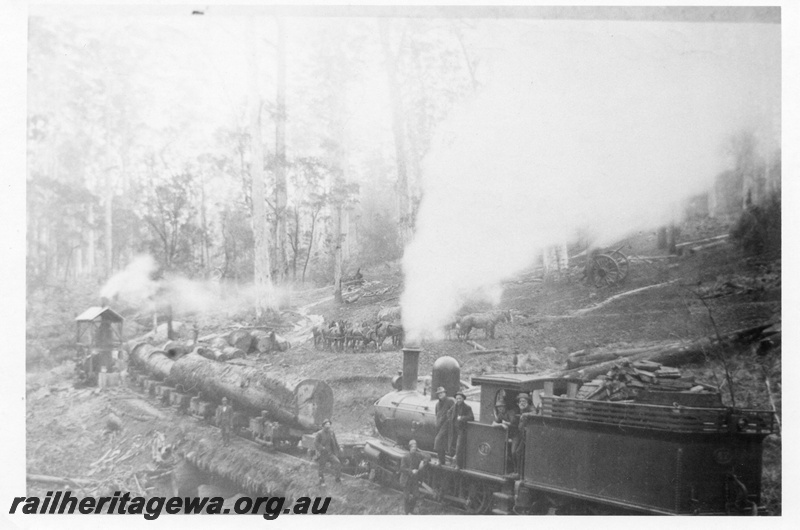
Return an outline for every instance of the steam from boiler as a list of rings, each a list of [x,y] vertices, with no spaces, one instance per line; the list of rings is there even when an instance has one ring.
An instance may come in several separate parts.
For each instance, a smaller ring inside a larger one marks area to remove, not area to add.
[[[149,311],[170,305],[176,317],[183,314],[227,314],[233,316],[250,312],[255,308],[257,293],[254,285],[241,285],[210,280],[196,280],[177,274],[170,274],[155,280],[158,267],[156,262],[149,254],[135,257],[124,269],[110,278],[101,290],[101,297],[124,302],[142,311]],[[277,307],[281,294],[274,286],[267,298]]]
[[[509,37],[515,58],[499,55],[488,67],[485,87],[454,113],[441,130],[424,165],[423,197],[418,214],[416,233],[403,258],[406,288],[401,298],[404,325],[411,340],[441,337],[441,329],[467,300],[478,299],[499,303],[503,282],[532,264],[543,248],[573,240],[578,231],[590,227],[596,246],[604,247],[629,234],[675,220],[682,200],[708,189],[717,173],[731,167],[725,141],[742,128],[756,132],[766,152],[779,146],[780,86],[780,28],[775,26],[707,24],[547,22],[530,24],[525,33]]]

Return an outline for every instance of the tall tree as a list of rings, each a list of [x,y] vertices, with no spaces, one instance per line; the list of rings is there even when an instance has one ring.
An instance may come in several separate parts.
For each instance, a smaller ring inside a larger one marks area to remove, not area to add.
[[[384,17],[378,20],[381,45],[386,71],[392,111],[392,126],[395,148],[397,176],[396,192],[401,242],[401,246],[405,246],[411,237],[410,220],[410,208],[407,165],[406,159],[404,115],[400,88],[397,77],[397,61],[396,56],[391,47],[389,22]]]
[[[261,100],[258,89],[258,49],[256,35],[257,31],[256,22],[259,17],[251,17],[248,26],[248,41],[250,49],[250,121],[249,125],[251,142],[251,162],[250,167],[252,183],[252,190],[251,195],[253,208],[252,223],[254,246],[254,280],[256,292],[256,316],[259,320],[272,305],[270,299],[272,284],[270,258],[270,246],[266,207],[266,193],[263,143],[261,129]]]
[[[286,26],[283,17],[276,17],[277,33],[277,49],[276,104],[275,116],[276,128],[275,173],[275,202],[276,224],[276,267],[278,276],[276,280],[280,283],[286,281],[288,274],[287,245],[287,188],[286,165],[286,122],[287,118],[286,101]]]

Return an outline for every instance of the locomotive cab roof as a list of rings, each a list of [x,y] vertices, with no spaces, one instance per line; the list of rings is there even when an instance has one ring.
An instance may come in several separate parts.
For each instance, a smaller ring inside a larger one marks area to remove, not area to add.
[[[583,383],[582,378],[572,378],[545,376],[538,374],[512,373],[500,373],[496,374],[490,374],[472,377],[472,384],[486,386],[500,386],[507,389],[519,392],[529,392],[536,390],[544,389],[546,383],[553,382],[554,386],[558,387],[562,386],[566,387],[569,383],[576,383],[579,385]]]

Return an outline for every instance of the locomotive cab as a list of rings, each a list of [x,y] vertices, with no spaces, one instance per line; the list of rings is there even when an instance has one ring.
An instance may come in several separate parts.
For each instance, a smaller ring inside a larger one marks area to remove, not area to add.
[[[560,396],[575,397],[581,383],[580,379],[538,377],[529,374],[503,373],[471,378],[473,385],[480,385],[480,414],[475,422],[468,424],[466,435],[467,450],[466,469],[501,476],[511,475],[515,472],[511,451],[511,440],[506,429],[494,424],[497,406],[501,404],[508,410],[515,410],[518,394],[524,393],[532,396],[534,409],[540,410],[543,396]]]

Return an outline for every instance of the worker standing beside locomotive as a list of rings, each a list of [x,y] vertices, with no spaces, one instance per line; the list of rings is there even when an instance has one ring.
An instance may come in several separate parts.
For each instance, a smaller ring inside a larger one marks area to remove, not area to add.
[[[474,414],[471,407],[466,402],[466,395],[460,391],[455,394],[456,401],[449,414],[450,418],[450,430],[451,428],[450,441],[451,453],[455,453],[456,465],[457,470],[465,467],[466,459],[466,428],[467,422],[474,421]]]
[[[315,434],[315,449],[317,453],[318,472],[320,485],[324,485],[324,469],[326,464],[330,463],[335,475],[335,480],[337,483],[341,482],[341,470],[342,466],[339,459],[340,451],[340,447],[336,438],[335,434],[331,428],[331,419],[326,419],[322,422],[323,428]]]
[[[402,457],[400,466],[401,476],[405,482],[404,487],[404,510],[405,514],[409,514],[413,512],[419,495],[419,485],[421,473],[427,461],[427,456],[417,450],[417,440],[409,440],[409,452]]]
[[[436,391],[438,399],[435,409],[436,421],[436,434],[434,442],[434,451],[436,451],[440,465],[446,465],[446,458],[445,454],[450,445],[450,426],[448,421],[450,409],[455,405],[455,400],[447,396],[445,388],[440,386]]]

